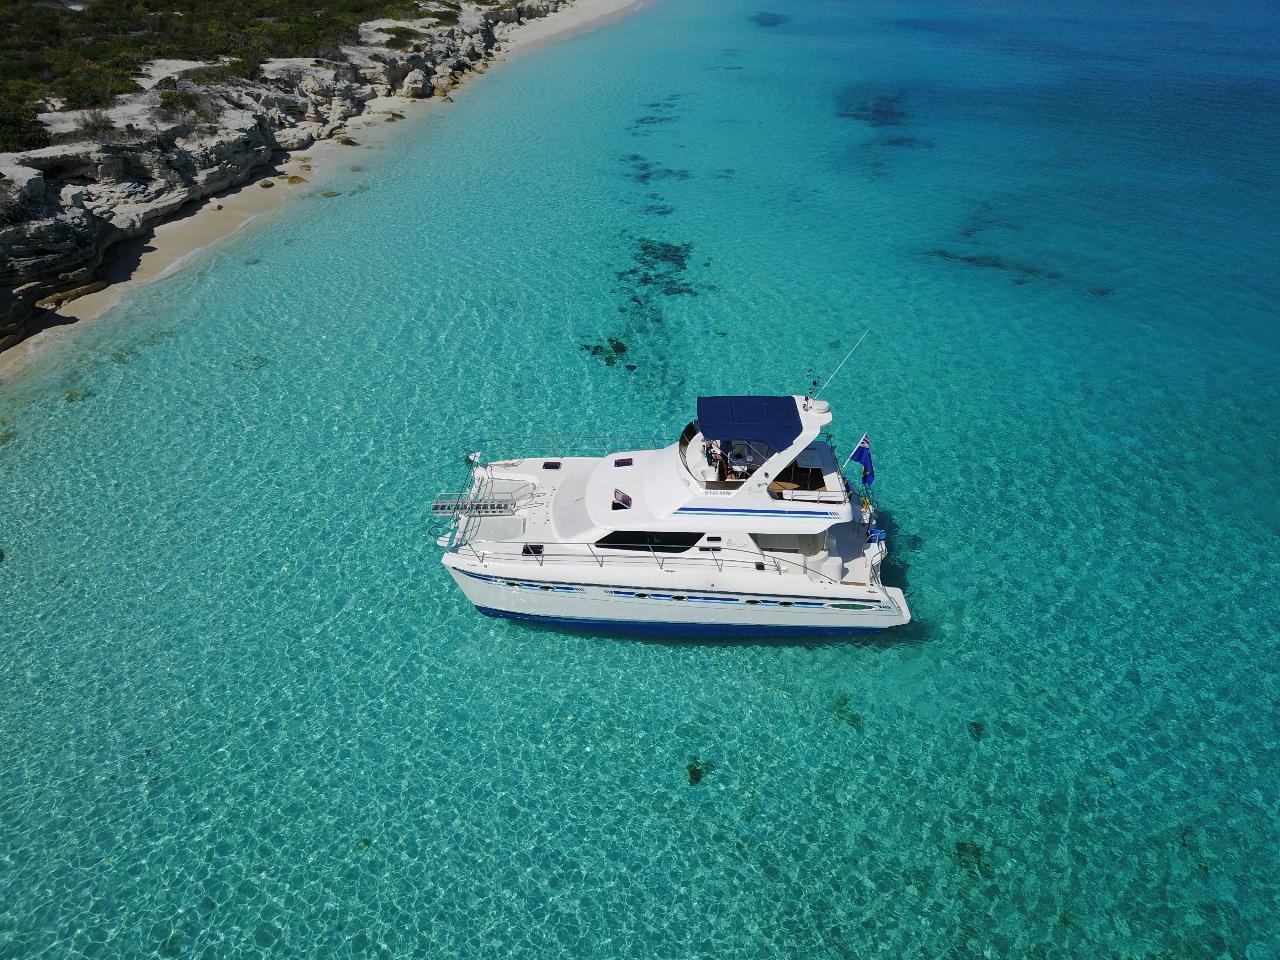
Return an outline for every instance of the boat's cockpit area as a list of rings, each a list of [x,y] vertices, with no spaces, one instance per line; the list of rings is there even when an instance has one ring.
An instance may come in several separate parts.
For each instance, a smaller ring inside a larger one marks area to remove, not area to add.
[[[680,458],[690,476],[705,490],[736,490],[756,475],[780,450],[761,440],[706,439],[695,420],[682,431],[679,443]],[[830,444],[822,440],[816,440],[803,449],[795,459],[773,475],[766,475],[768,495],[773,499],[842,502],[848,497],[845,481]]]

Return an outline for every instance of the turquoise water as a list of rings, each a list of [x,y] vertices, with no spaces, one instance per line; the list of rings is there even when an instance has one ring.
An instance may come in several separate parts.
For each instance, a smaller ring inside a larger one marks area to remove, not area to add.
[[[1280,530],[1276,143],[1280,141],[1280,13],[1254,4],[881,2],[665,0],[630,19],[503,66],[416,129],[402,150],[355,148],[331,198],[307,197],[150,287],[0,387],[0,752],[0,957],[993,957],[1272,958],[1280,956],[1280,609],[1275,550]],[[872,333],[829,392],[844,445],[870,431],[895,564],[918,621],[880,640],[826,644],[657,644],[533,629],[477,617],[444,574],[428,533],[430,496],[455,482],[474,437],[511,434],[679,433],[699,392],[802,392],[808,368],[828,373],[866,328]]]

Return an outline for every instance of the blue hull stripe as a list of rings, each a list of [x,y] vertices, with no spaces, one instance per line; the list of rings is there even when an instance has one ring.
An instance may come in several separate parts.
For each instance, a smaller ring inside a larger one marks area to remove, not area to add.
[[[477,605],[476,609],[486,616],[539,624],[574,630],[581,630],[602,633],[676,637],[719,637],[723,638],[829,636],[874,632],[881,628],[828,627],[713,623],[680,623],[653,621],[634,621],[548,616],[511,612]]]
[[[882,601],[876,598],[852,597],[809,597],[751,593],[743,591],[738,591],[731,593],[725,593],[721,596],[737,598],[765,598],[777,601],[792,601],[797,605],[851,602],[881,605]],[[559,592],[569,592],[560,588],[593,588],[612,589],[608,585],[593,583],[528,581],[512,580],[518,587],[527,584],[534,586],[544,585],[555,588]],[[509,578],[476,573],[460,568],[449,568],[464,576],[484,582],[505,585]],[[662,591],[671,588],[626,586],[615,589],[645,592]],[[702,593],[717,593],[714,591],[702,591]]]

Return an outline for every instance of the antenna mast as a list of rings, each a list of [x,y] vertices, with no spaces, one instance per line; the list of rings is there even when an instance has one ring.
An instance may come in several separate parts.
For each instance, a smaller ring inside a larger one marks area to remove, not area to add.
[[[869,327],[854,345],[848,352],[837,367],[812,397],[815,401],[832,381],[863,341],[869,333]]]

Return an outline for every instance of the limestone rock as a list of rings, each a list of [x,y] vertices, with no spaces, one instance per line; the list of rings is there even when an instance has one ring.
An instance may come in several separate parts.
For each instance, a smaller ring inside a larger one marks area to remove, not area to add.
[[[414,69],[404,77],[400,91],[403,96],[415,98],[427,97],[432,91],[426,75],[421,69]]]

